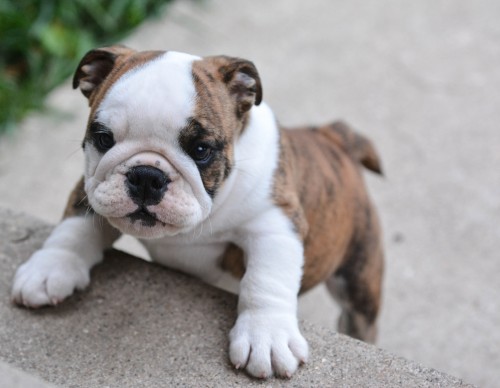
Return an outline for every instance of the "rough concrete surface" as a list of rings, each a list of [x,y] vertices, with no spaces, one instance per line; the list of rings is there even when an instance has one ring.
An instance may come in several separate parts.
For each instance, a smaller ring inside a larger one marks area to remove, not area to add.
[[[194,387],[217,386],[268,386],[315,387],[325,386],[374,387],[462,387],[469,386],[458,379],[333,332],[304,323],[303,331],[311,346],[311,359],[291,380],[273,379],[264,384],[232,368],[227,357],[228,332],[236,319],[236,296],[208,286],[194,279],[115,250],[108,253],[104,263],[93,269],[91,286],[87,291],[76,294],[58,307],[30,310],[13,306],[8,299],[10,281],[17,266],[42,244],[51,229],[32,217],[0,208],[0,291],[3,296],[0,300],[0,361],[7,362],[63,387],[152,387],[183,386]],[[5,371],[0,363],[0,386],[8,386],[2,375]]]
[[[11,365],[4,362],[0,362],[0,386],[7,388],[54,388],[54,385],[48,383],[40,379],[26,373],[16,368]]]
[[[500,120],[500,3],[496,0],[345,1],[335,0],[274,0],[237,1],[207,0],[203,2],[180,1],[173,4],[162,17],[141,27],[125,43],[140,49],[165,48],[205,55],[223,53],[252,59],[259,69],[263,83],[265,100],[272,106],[283,124],[320,123],[338,118],[347,120],[374,141],[384,161],[386,179],[366,175],[383,221],[387,259],[385,293],[378,346],[485,387],[496,387],[500,378],[500,284],[499,280],[500,216],[500,132],[497,127]],[[35,114],[25,120],[11,139],[0,139],[0,203],[55,222],[61,214],[67,194],[78,177],[82,163],[80,145],[86,120],[87,110],[85,99],[67,83],[48,96],[49,114]],[[302,299],[300,311],[302,317],[333,329],[338,311],[320,286]]]

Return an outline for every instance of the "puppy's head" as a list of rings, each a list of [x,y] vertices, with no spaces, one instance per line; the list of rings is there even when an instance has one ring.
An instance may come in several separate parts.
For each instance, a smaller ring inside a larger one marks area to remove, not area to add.
[[[88,99],[91,110],[83,145],[85,154],[85,189],[91,207],[121,231],[142,238],[156,238],[190,231],[210,216],[213,200],[231,173],[234,162],[234,143],[244,128],[252,106],[260,104],[262,92],[258,74],[252,63],[241,59],[221,56],[202,58],[176,52],[137,52],[121,45],[93,50],[86,54],[79,64],[73,80],[73,88],[79,88]]]

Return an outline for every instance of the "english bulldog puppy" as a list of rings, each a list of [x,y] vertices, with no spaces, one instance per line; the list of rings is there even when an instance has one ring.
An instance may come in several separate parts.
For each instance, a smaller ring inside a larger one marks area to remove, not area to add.
[[[144,244],[154,261],[200,278],[213,285],[229,277],[239,281],[238,319],[230,332],[229,358],[236,369],[245,368],[250,375],[263,378],[273,375],[290,377],[308,357],[308,345],[300,331],[297,318],[297,295],[324,281],[342,308],[338,327],[341,332],[366,341],[374,341],[380,303],[383,258],[378,219],[364,185],[361,166],[380,173],[379,159],[370,142],[341,122],[321,126],[289,130],[280,127],[270,108],[262,100],[261,82],[253,62],[225,56],[200,57],[171,51],[136,51],[119,45],[92,50],[82,58],[72,82],[88,98],[90,113],[83,143],[85,158],[84,174],[70,197],[63,219],[40,249],[18,269],[13,282],[12,297],[16,303],[32,308],[57,304],[88,285],[90,269],[102,260],[104,251],[122,234],[133,235]]]

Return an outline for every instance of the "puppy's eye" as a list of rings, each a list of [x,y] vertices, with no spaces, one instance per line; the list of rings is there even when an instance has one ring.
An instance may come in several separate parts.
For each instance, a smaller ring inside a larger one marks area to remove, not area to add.
[[[204,164],[210,161],[210,160],[212,156],[212,148],[206,144],[202,143],[196,143],[191,151],[191,156],[196,163],[200,164]]]
[[[86,140],[93,144],[98,151],[102,153],[106,152],[114,146],[115,142],[112,131],[103,124],[96,120],[90,124],[87,135]]]
[[[98,132],[100,133],[95,133],[93,137],[93,142],[95,146],[99,151],[104,152],[108,151],[110,149],[114,146],[115,142],[112,134],[107,132]]]

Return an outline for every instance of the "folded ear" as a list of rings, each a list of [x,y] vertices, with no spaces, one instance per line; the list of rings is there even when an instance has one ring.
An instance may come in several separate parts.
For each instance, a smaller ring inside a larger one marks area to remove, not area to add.
[[[231,95],[235,96],[237,107],[237,113],[240,117],[246,112],[251,109],[253,105],[259,105],[262,100],[262,88],[260,78],[256,68],[253,63],[245,59],[226,57],[219,57],[224,60],[222,64],[219,68],[219,72],[222,77],[223,82],[227,85]]]
[[[115,45],[91,50],[81,59],[73,78],[73,89],[79,88],[86,98],[90,99],[92,95],[115,67],[127,57],[135,53],[136,51],[121,45]]]

